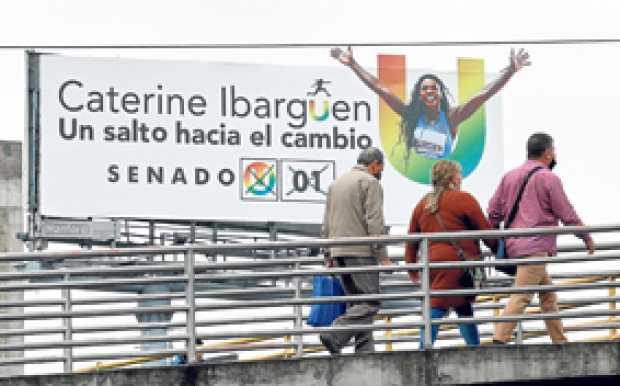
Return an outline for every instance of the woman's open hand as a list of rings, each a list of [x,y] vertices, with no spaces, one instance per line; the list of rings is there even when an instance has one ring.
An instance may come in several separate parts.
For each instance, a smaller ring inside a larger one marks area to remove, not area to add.
[[[330,51],[330,55],[341,63],[347,66],[351,66],[353,62],[353,56],[352,51],[350,45],[345,52],[340,48],[336,47],[331,49]]]
[[[513,70],[516,72],[526,66],[530,66],[531,65],[529,53],[522,48],[517,52],[512,48],[510,54],[510,64]]]

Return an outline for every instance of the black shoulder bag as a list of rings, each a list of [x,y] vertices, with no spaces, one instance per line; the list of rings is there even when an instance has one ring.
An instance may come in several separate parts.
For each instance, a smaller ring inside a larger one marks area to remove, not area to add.
[[[514,220],[518,212],[521,199],[526,186],[531,176],[544,167],[540,166],[531,170],[526,176],[521,186],[516,199],[515,203],[512,208],[507,219],[505,220],[504,225],[504,229],[508,229]],[[496,259],[503,259],[508,258],[505,249],[505,239],[498,239],[498,246],[496,255]],[[506,274],[511,276],[516,274],[516,265],[510,265],[496,266],[495,269]]]

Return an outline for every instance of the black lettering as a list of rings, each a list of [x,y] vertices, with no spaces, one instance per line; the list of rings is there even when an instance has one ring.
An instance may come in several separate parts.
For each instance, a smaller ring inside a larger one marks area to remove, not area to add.
[[[235,96],[235,87],[231,85],[231,104],[232,116],[235,117],[239,116],[240,117],[245,117],[249,114],[250,110],[250,103],[248,99],[242,96]],[[243,112],[237,111],[237,102],[241,102],[243,106]]]
[[[257,106],[255,106],[254,111],[254,115],[258,118],[269,118],[271,113],[269,100],[265,99],[267,98],[259,97],[261,98],[257,98],[255,102],[256,102]]]
[[[99,92],[95,91],[90,91],[87,95],[89,99],[88,98],[87,107],[88,111],[93,112],[103,112],[104,110],[104,100],[103,96],[104,95]]]
[[[205,98],[200,95],[194,95],[188,99],[188,109],[191,114],[195,116],[203,116],[206,112],[206,107],[207,103]]]
[[[236,146],[240,144],[240,136],[239,132],[235,130],[230,130],[227,139],[227,144]]]
[[[253,132],[252,131],[250,138],[251,143],[255,146],[262,146],[263,144],[264,139],[264,135],[262,131],[258,130]]]
[[[221,185],[228,186],[234,183],[235,177],[234,172],[231,170],[226,168],[219,171],[218,176],[218,181],[219,181]]]
[[[310,143],[310,147],[313,148],[331,148],[331,142],[329,134],[311,133],[309,135]]]
[[[120,178],[118,171],[119,167],[118,165],[114,164],[113,164],[108,167],[108,181],[114,183],[118,182]]]
[[[138,175],[138,166],[128,166],[128,182],[133,183],[137,183],[139,182]]]
[[[77,137],[79,131],[79,140],[94,140],[94,131],[92,125],[87,125],[79,124],[76,118],[71,118],[71,127],[69,132],[66,127],[64,118],[59,118],[59,133],[62,138],[66,140],[72,140]]]
[[[306,147],[308,146],[306,134],[301,132],[295,135],[295,147]]]
[[[206,138],[203,130],[198,129],[194,129],[193,131],[192,129],[192,143],[195,144],[205,144]]]
[[[226,117],[226,87],[221,87],[221,97],[220,101],[221,105],[221,115],[222,117]]]
[[[307,190],[309,181],[307,174],[302,170],[297,170],[293,172],[293,188],[298,192],[304,192]]]
[[[106,126],[104,129],[104,141],[109,141],[107,142],[114,141],[115,137],[115,136],[114,132],[115,128],[114,126]]]
[[[172,184],[180,183],[185,184],[187,184],[187,182],[183,168],[179,167],[177,167],[174,172],[172,180]]]
[[[348,141],[347,136],[339,133],[338,130],[337,126],[333,126],[333,135],[332,139],[333,143],[333,147],[336,149],[344,149],[348,147]]]
[[[207,169],[197,167],[196,169],[195,167],[195,184],[198,185],[202,185],[206,184],[209,180],[209,173]]]
[[[275,109],[274,107],[275,114],[275,118],[279,118],[280,114],[280,105],[285,103],[286,100],[283,98],[276,98],[275,101]]]
[[[332,109],[334,118],[337,120],[342,121],[347,120],[349,117],[348,113],[350,112],[350,108],[349,104],[344,101],[339,100],[334,103]],[[347,113],[344,115],[339,117],[339,113]]]
[[[60,86],[59,91],[59,101],[64,108],[69,111],[74,112],[81,111],[83,108],[83,103],[76,106],[71,106],[66,103],[64,96],[66,88],[70,85],[75,85],[82,89],[83,85],[80,81],[73,79],[66,81]]]
[[[124,111],[131,114],[136,113],[139,111],[138,105],[140,104],[138,95],[137,94],[132,92],[127,92],[129,93],[124,94],[122,98],[121,99],[121,106]],[[132,106],[136,106],[134,107],[132,109]]]
[[[164,171],[163,167],[160,166],[156,168],[148,165],[147,170],[147,183],[151,184],[154,180],[158,183],[161,184],[163,183]]]
[[[188,144],[190,141],[190,131],[182,127],[181,121],[177,120],[175,123],[175,139],[176,143],[183,143]]]
[[[108,98],[109,102],[109,107],[110,111],[114,113],[118,113],[119,111],[116,106],[116,97],[120,94],[111,86],[107,92],[105,93]]]
[[[162,142],[166,140],[167,138],[167,131],[162,127],[158,127],[153,128],[152,134],[152,138],[157,142]]]
[[[167,95],[167,114],[172,114],[172,102],[177,99],[178,113],[180,115],[184,115],[184,101],[182,96],[178,94],[169,94],[171,95]]]
[[[296,123],[290,121],[286,123],[291,127],[294,128],[300,128],[305,126],[307,122],[307,104],[306,100],[292,99],[287,105],[287,112],[290,117],[301,121]],[[294,111],[293,106],[300,106],[301,110],[298,112]]]
[[[360,107],[364,107],[366,112],[366,121],[370,121],[371,120],[371,116],[370,107],[367,102],[363,101],[358,101],[354,102],[354,120],[357,121],[359,120],[359,109]]]
[[[293,147],[293,146],[289,140],[289,138],[294,134],[290,132],[284,132],[281,137],[281,143],[286,147]]]
[[[65,124],[65,119],[63,118],[59,118],[59,133],[62,138],[66,140],[70,140],[74,139],[77,135],[77,129],[76,125],[73,124],[75,119],[72,119],[72,123],[70,131],[66,131]]]
[[[144,113],[147,114],[149,113],[149,104],[150,106],[149,100],[156,96],[154,95],[156,94],[150,93],[144,95],[144,102],[143,100],[144,106]]]
[[[360,135],[357,139],[357,147],[364,150],[372,146],[372,140],[369,136],[365,135]]]

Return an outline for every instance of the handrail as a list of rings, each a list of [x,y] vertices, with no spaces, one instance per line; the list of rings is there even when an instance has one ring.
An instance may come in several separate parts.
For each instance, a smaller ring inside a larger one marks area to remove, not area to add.
[[[91,257],[129,256],[152,255],[166,253],[183,253],[191,249],[196,253],[215,253],[227,251],[252,250],[281,250],[293,248],[303,248],[382,244],[395,244],[407,242],[416,242],[424,240],[435,241],[444,241],[454,239],[478,239],[485,238],[492,239],[510,237],[523,237],[541,235],[557,235],[589,233],[615,232],[620,231],[620,225],[598,225],[594,226],[573,226],[526,228],[513,228],[504,230],[471,231],[424,233],[405,235],[396,235],[357,237],[347,237],[331,239],[308,239],[300,241],[278,241],[231,244],[197,244],[186,246],[147,247],[133,248],[116,248],[80,251],[78,252],[72,251],[0,253],[0,261],[30,261],[68,259]]]

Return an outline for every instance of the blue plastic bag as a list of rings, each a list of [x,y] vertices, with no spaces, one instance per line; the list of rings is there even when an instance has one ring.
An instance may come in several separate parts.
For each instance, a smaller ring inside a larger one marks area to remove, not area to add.
[[[338,317],[346,312],[346,303],[328,303],[324,304],[316,304],[312,305],[307,323],[311,326],[317,327],[328,326]],[[331,276],[313,276],[313,294],[315,297],[328,296],[340,296],[344,295],[344,291],[340,283],[339,279]]]

